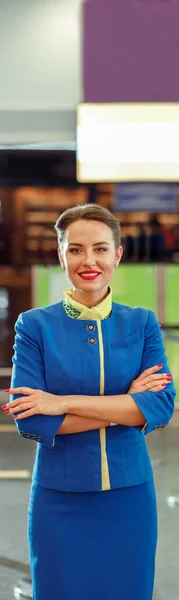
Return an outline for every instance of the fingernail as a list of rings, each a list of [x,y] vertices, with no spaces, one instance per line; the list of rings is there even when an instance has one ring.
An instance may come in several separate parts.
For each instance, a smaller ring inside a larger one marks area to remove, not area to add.
[[[8,389],[4,390],[4,392],[9,392],[10,390],[11,389]]]
[[[167,374],[167,379],[172,379],[172,375]]]
[[[164,365],[161,364],[157,365],[157,366],[161,368],[161,367]]]
[[[10,411],[5,411],[4,410],[5,414],[10,414]]]
[[[6,408],[6,404],[4,405],[2,405],[1,408],[2,409]]]
[[[162,387],[165,387],[166,385],[167,384],[162,384]]]

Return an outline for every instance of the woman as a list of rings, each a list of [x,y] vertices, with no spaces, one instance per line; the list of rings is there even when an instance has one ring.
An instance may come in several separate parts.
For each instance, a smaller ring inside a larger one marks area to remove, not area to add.
[[[58,237],[58,255],[62,268],[66,271],[72,286],[64,291],[64,301],[20,314],[15,325],[16,333],[10,394],[12,403],[9,413],[15,418],[20,436],[38,441],[29,504],[28,536],[34,600],[152,600],[157,534],[156,501],[151,464],[144,435],[159,427],[165,427],[173,415],[175,390],[169,370],[159,325],[153,312],[139,307],[133,308],[112,302],[112,290],[109,283],[121,259],[123,251],[120,241],[120,228],[117,219],[105,208],[95,205],[80,205],[63,211],[55,226]]]

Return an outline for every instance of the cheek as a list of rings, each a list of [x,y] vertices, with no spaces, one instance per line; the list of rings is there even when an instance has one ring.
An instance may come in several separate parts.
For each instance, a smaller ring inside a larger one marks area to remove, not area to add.
[[[106,270],[112,272],[114,268],[114,260],[113,262],[109,261],[106,265]]]
[[[68,264],[67,271],[69,275],[75,277],[75,276],[78,277],[78,275],[77,274],[80,269],[81,262],[78,258],[78,260],[70,261]]]
[[[98,264],[102,272],[109,277],[109,276],[113,275],[114,265],[113,267],[113,262],[110,261],[112,260],[106,260],[100,261],[99,259]]]

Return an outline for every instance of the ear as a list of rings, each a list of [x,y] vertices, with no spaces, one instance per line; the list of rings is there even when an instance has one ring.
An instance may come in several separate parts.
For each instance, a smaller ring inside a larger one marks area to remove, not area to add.
[[[116,262],[118,265],[122,257],[123,253],[123,248],[124,247],[120,246],[117,251],[116,254]]]
[[[57,252],[58,258],[61,266],[63,270],[64,269],[65,271],[65,267],[62,255],[59,248],[58,247]]]

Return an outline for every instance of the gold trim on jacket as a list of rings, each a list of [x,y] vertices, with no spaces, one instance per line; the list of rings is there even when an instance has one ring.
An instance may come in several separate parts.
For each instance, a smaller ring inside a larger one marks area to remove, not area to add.
[[[109,285],[109,293],[96,307],[89,308],[73,299],[72,297],[73,288],[69,288],[64,291],[65,299],[62,303],[64,310],[69,317],[81,320],[96,320],[97,324],[99,344],[100,366],[100,395],[104,395],[105,380],[104,365],[104,350],[102,333],[101,324],[101,320],[106,319],[110,316],[112,309],[112,289]],[[111,488],[110,483],[108,462],[106,448],[106,429],[102,427],[99,431],[100,436],[101,458],[101,468],[102,486],[102,490],[108,490]]]

